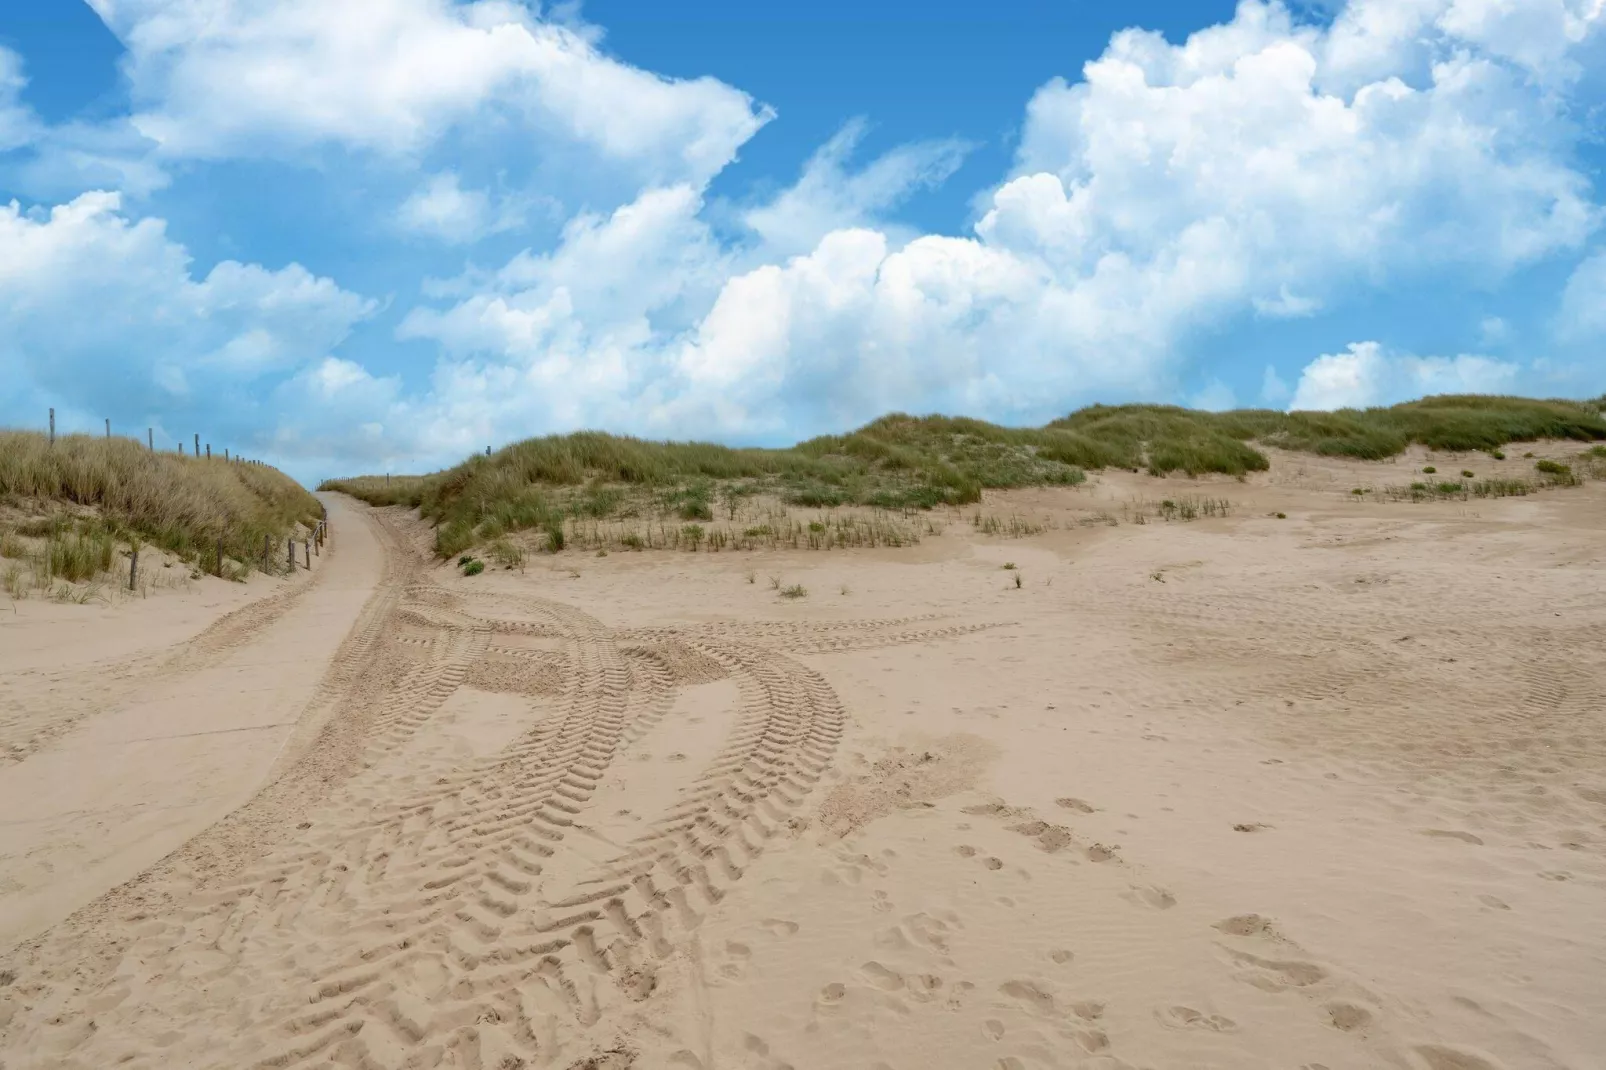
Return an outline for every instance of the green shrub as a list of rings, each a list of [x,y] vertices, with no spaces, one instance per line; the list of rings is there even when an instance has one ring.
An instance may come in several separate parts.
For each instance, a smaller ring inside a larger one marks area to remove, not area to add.
[[[563,520],[561,516],[547,519],[543,527],[545,533],[547,537],[547,548],[549,552],[556,553],[562,551],[566,544],[566,538]]]
[[[1493,448],[1488,451],[1489,456],[1495,460],[1503,460],[1507,457],[1503,450],[1497,448]]]
[[[1461,476],[1465,479],[1471,479],[1475,478],[1475,473],[1470,470],[1463,469],[1461,472]]]
[[[1430,465],[1429,466],[1425,466],[1420,470],[1425,474],[1435,474],[1437,471],[1436,467]]]
[[[1548,475],[1563,476],[1572,474],[1570,466],[1547,459],[1541,459],[1535,463],[1535,470]]]
[[[800,599],[806,597],[808,593],[805,587],[800,584],[794,584],[780,588],[779,592],[781,597],[786,599],[793,600]]]
[[[476,559],[468,562],[463,568],[463,574],[466,576],[472,576],[477,575],[483,572],[485,568],[484,562]]]

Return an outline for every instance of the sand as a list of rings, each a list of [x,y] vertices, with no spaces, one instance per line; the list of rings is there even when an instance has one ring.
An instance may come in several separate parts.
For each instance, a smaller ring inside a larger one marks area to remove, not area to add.
[[[67,641],[0,647],[7,753],[0,783],[0,1066],[42,1067],[886,1068],[969,1067],[1592,1068],[1606,1049],[1606,557],[1606,484],[1493,501],[1387,504],[1348,489],[1409,478],[1422,456],[1381,467],[1285,456],[1245,483],[1101,475],[1091,486],[990,494],[982,512],[1023,517],[1046,530],[1015,540],[979,534],[968,510],[910,549],[782,553],[567,553],[469,578],[432,561],[417,518],[331,498],[332,538],[318,569],[288,585],[263,581],[229,617],[195,600],[80,617]],[[1227,498],[1227,517],[1135,524],[1135,500]],[[100,634],[144,618],[162,618],[130,649]]]

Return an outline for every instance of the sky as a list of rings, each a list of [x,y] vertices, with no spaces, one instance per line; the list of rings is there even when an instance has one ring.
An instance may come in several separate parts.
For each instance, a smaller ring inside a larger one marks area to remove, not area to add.
[[[307,481],[343,473],[429,470],[526,436],[590,428],[654,437],[775,445],[854,427],[889,411],[940,412],[1035,425],[1094,401],[1332,410],[1452,391],[1583,397],[1606,393],[1606,0],[1319,0],[1305,3],[1045,0],[903,3],[594,0],[544,6],[516,0],[0,0],[0,425],[98,431],[153,437],[163,450],[193,439],[272,462]]]

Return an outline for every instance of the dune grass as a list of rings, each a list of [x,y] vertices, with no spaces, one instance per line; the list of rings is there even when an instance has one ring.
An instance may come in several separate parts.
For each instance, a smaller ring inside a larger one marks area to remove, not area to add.
[[[321,488],[346,492],[376,505],[399,504],[415,507],[437,524],[437,549],[445,556],[510,532],[535,528],[549,532],[549,549],[562,549],[566,522],[651,513],[701,525],[724,513],[733,520],[743,499],[767,494],[790,506],[826,508],[851,505],[895,512],[977,502],[984,489],[1082,483],[1089,469],[1123,468],[1161,477],[1174,473],[1243,476],[1270,466],[1262,446],[1356,459],[1386,460],[1415,443],[1439,450],[1496,450],[1507,442],[1558,439],[1606,441],[1606,416],[1600,403],[1485,396],[1438,396],[1389,407],[1324,413],[1247,410],[1213,413],[1159,405],[1089,406],[1040,428],[1010,428],[968,418],[891,414],[843,435],[826,435],[783,449],[735,448],[700,442],[656,442],[592,432],[528,439],[431,475],[329,480]]]
[[[15,519],[0,534],[7,556],[24,556],[30,540],[42,540],[35,569],[46,578],[79,582],[110,569],[120,546],[144,543],[211,568],[220,537],[227,557],[249,566],[260,562],[264,536],[279,544],[298,525],[310,526],[322,514],[319,502],[293,479],[270,467],[151,451],[135,440],[82,435],[63,436],[52,445],[38,432],[0,431],[0,502]]]

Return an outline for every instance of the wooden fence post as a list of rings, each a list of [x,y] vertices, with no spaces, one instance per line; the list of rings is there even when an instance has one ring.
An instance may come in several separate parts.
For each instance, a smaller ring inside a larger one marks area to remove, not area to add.
[[[110,423],[109,418],[105,418],[105,436],[109,441],[110,435]]]
[[[294,562],[294,537],[287,539],[287,560],[288,574],[292,574],[295,567]]]
[[[211,460],[211,448],[210,443],[207,443],[205,453],[206,459]]]
[[[311,538],[304,540],[305,566],[307,570],[311,570]]]
[[[194,455],[198,460],[201,453],[199,436],[197,432],[194,436]]]
[[[148,427],[148,449],[153,452],[154,452],[153,428]]]
[[[264,575],[268,575],[270,562],[271,536],[265,533],[264,538],[263,561],[262,570]]]
[[[52,406],[49,410],[49,444],[53,447],[56,435],[56,430],[55,411]]]
[[[131,592],[137,590],[138,544],[131,546],[130,557],[130,574],[129,589]]]

